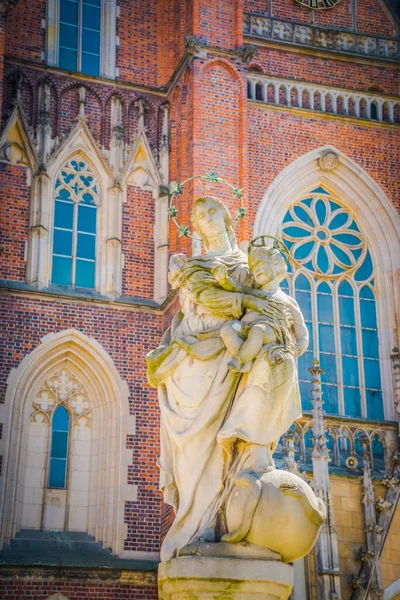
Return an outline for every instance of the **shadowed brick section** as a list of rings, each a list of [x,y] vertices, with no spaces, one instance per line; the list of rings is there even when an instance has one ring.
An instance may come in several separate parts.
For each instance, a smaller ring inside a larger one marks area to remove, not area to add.
[[[377,0],[364,0],[360,4],[357,14],[357,28],[359,32],[372,34],[373,35],[381,35],[391,37],[395,35],[395,31],[393,26],[390,22],[382,8],[379,4]]]
[[[151,193],[132,186],[128,186],[127,193],[127,199],[123,206],[123,218],[122,247],[124,255],[123,284],[123,295],[136,296],[147,298],[153,298],[154,278],[154,205],[155,201]]]
[[[45,49],[45,31],[42,27],[42,20],[46,15],[46,0],[20,0],[16,6],[8,12],[6,28],[6,39],[5,54],[11,56],[40,63],[43,63],[42,54]]]
[[[93,581],[82,581],[79,579],[67,581],[60,581],[52,578],[47,581],[31,579],[9,578],[11,579],[0,579],[0,597],[5,600],[46,600],[51,596],[60,593],[70,600],[108,600],[112,599],[125,600],[158,600],[157,585],[139,585],[130,583],[122,584],[113,582]]]
[[[0,162],[0,193],[1,197],[0,208],[0,242],[4,247],[0,262],[0,279],[7,279],[17,281],[24,281],[26,273],[25,248],[28,237],[29,209],[29,189],[27,185],[27,173],[24,167],[9,165]]]

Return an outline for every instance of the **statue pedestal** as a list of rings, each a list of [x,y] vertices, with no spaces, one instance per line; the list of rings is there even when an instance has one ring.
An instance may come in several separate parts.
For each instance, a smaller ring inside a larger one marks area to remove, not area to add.
[[[293,589],[294,570],[292,565],[276,561],[228,558],[218,558],[195,556],[185,556],[159,564],[158,576],[159,600],[212,600],[216,599],[233,600],[287,600]]]

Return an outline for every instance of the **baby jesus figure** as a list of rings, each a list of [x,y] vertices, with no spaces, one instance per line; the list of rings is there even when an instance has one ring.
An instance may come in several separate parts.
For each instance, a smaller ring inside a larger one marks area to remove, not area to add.
[[[235,372],[246,372],[250,370],[253,361],[259,354],[263,346],[268,352],[267,357],[271,365],[279,362],[284,359],[284,353],[289,352],[296,357],[304,353],[308,345],[308,331],[299,307],[296,301],[282,290],[279,285],[286,275],[287,269],[284,258],[280,252],[273,248],[260,247],[253,250],[249,256],[249,266],[258,290],[253,290],[238,283],[227,275],[226,268],[222,265],[218,265],[213,271],[214,276],[222,288],[233,292],[254,293],[260,298],[270,299],[275,301],[281,308],[281,316],[273,317],[248,309],[241,320],[229,321],[222,326],[220,334],[226,347],[233,357],[228,364],[228,368]]]

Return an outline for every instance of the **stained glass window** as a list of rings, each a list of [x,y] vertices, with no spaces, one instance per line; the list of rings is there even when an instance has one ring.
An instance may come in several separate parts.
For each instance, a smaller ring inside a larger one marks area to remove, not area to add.
[[[324,372],[321,378],[325,409],[328,413],[375,419],[383,419],[383,405],[379,358],[378,334],[372,259],[365,239],[350,211],[320,186],[291,206],[284,217],[282,225],[282,238],[290,251],[293,274],[290,278],[290,290],[300,304],[310,335],[310,345],[307,352],[298,360],[299,377],[304,410],[311,410],[310,394],[311,377],[308,371],[312,358],[318,359]]]
[[[60,0],[59,58],[59,67],[72,71],[76,71],[96,76],[100,75],[100,31],[101,9],[101,0]]]
[[[95,176],[89,166],[83,161],[78,158],[69,161],[61,170],[55,184],[54,228],[53,232],[52,283],[65,286],[89,288],[95,288],[96,240],[98,193]]]
[[[48,488],[66,489],[66,481],[68,450],[69,420],[69,416],[67,411],[61,404],[54,412],[52,420],[52,430],[49,471]]]

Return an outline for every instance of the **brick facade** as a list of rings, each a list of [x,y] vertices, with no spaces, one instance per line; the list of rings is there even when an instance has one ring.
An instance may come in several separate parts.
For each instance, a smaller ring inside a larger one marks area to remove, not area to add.
[[[292,0],[146,0],[117,0],[117,76],[115,81],[66,72],[46,65],[46,0],[21,0],[5,15],[0,12],[0,76],[2,95],[2,133],[17,101],[35,152],[40,153],[38,142],[42,118],[40,99],[45,83],[49,90],[50,156],[60,151],[77,123],[80,109],[79,88],[87,90],[84,102],[85,121],[102,161],[110,160],[113,139],[112,98],[120,99],[123,153],[122,166],[127,164],[139,132],[146,136],[149,152],[145,159],[160,171],[164,104],[170,105],[168,130],[169,176],[164,185],[213,170],[245,191],[246,218],[236,230],[240,243],[251,240],[256,215],[266,191],[285,167],[312,150],[331,144],[369,174],[400,213],[399,180],[399,103],[394,109],[394,123],[336,115],[328,101],[327,112],[311,113],[309,104],[290,108],[247,99],[247,75],[255,74],[372,94],[399,101],[399,64],[384,57],[352,56],[272,41],[243,37],[244,11],[293,22],[352,31],[355,23],[358,32],[395,39],[396,19],[383,0],[344,0],[331,10],[312,11]],[[145,356],[158,342],[177,308],[177,300],[169,291],[163,304],[153,301],[158,247],[154,243],[158,223],[156,218],[157,186],[143,178],[140,184],[128,173],[126,186],[116,172],[112,172],[113,190],[121,188],[121,239],[115,234],[116,244],[122,244],[122,296],[107,299],[98,293],[64,293],[27,285],[30,239],[32,182],[44,165],[13,164],[7,149],[8,139],[0,149],[0,225],[3,249],[0,260],[2,334],[0,344],[3,360],[0,366],[0,402],[4,401],[9,375],[38,346],[45,335],[73,328],[100,343],[129,387],[129,414],[136,417],[136,430],[127,432],[125,447],[133,456],[126,468],[126,484],[137,487],[137,500],[125,501],[121,526],[127,528],[122,550],[141,559],[157,561],[162,540],[173,518],[171,508],[163,504],[158,488],[159,412],[156,391],[147,385]],[[90,581],[54,571],[48,580],[32,568],[30,573],[11,572],[0,565],[0,598],[44,600],[59,592],[71,600],[84,598],[157,599],[155,575],[146,575],[139,565],[132,583],[124,583],[119,572],[108,580],[103,571],[91,571]],[[359,573],[361,562],[357,552],[364,543],[361,484],[355,475],[332,478],[333,504],[337,520],[343,600],[352,597],[351,576]],[[396,539],[384,550],[382,578],[386,588],[398,578]],[[181,224],[188,225],[192,201],[201,191],[197,182],[187,187],[188,194],[175,200]],[[191,239],[178,236],[174,226],[170,227],[168,253],[191,250]],[[259,52],[247,63],[237,50],[249,43],[256,43]],[[225,187],[212,192],[226,201],[233,213],[238,208]],[[310,556],[310,589],[316,598],[313,560]],[[144,100],[144,112],[141,116],[138,100]],[[357,3],[357,15],[351,12]]]

